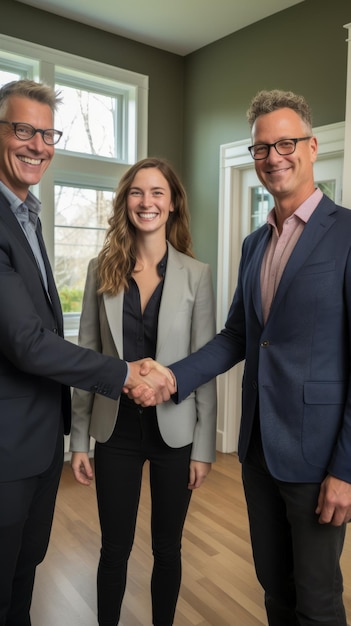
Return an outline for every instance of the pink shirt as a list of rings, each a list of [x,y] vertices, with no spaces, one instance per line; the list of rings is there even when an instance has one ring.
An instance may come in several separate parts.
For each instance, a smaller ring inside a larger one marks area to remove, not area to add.
[[[261,283],[262,305],[264,324],[267,321],[273,299],[277,290],[281,278],[286,265],[293,250],[307,222],[315,209],[321,200],[323,195],[318,187],[312,195],[299,206],[293,214],[284,221],[281,234],[279,235],[276,224],[274,207],[269,213],[266,222],[272,226],[272,235],[264,256],[261,268]]]

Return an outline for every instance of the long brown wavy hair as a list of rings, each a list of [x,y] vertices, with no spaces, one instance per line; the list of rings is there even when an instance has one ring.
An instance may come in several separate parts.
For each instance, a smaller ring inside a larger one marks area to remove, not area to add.
[[[135,227],[128,218],[127,211],[127,198],[134,179],[139,170],[149,168],[158,168],[169,184],[174,211],[170,213],[166,226],[166,238],[177,250],[189,256],[194,257],[190,231],[190,218],[185,190],[178,177],[167,161],[157,158],[146,158],[139,161],[128,169],[121,179],[114,198],[112,216],[108,219],[109,226],[103,246],[98,257],[98,270],[99,286],[98,293],[107,293],[111,295],[116,295],[123,289],[128,289],[128,281],[135,267],[137,251],[136,246],[136,231]]]

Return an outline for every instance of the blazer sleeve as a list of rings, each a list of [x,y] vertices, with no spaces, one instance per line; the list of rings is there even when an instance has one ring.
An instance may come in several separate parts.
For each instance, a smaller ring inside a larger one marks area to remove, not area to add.
[[[175,375],[177,382],[177,393],[175,397],[175,402],[180,403],[195,389],[222,373],[226,371],[245,358],[245,315],[243,301],[241,271],[239,267],[239,274],[238,283],[224,328],[213,337],[199,346],[193,353],[169,366]]]
[[[4,305],[0,307],[0,341],[2,358],[19,370],[34,376],[49,378],[64,385],[81,388],[118,399],[127,373],[127,366],[124,361],[100,354],[75,345],[60,336],[50,302],[39,280],[33,273],[33,265],[27,262],[28,257],[19,248],[18,240],[9,236],[3,229],[0,233],[0,291],[3,295]]]

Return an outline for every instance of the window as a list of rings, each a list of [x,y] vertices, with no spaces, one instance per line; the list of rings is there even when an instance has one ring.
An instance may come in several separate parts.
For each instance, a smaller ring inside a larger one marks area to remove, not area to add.
[[[269,210],[274,207],[274,202],[273,198],[269,192],[263,187],[259,185],[260,186],[251,187],[251,217],[250,232],[255,230],[265,223]]]
[[[251,187],[251,225],[250,232],[254,231],[265,223],[269,212],[274,206],[274,200],[272,195],[262,186]],[[336,179],[316,181],[316,187],[319,187],[324,194],[337,203],[336,194]]]
[[[98,254],[104,238],[112,205],[113,193],[121,176],[130,165],[147,154],[147,114],[148,78],[142,75],[0,35],[0,84],[26,77],[53,85],[60,93],[63,101],[55,116],[55,127],[63,131],[63,135],[56,147],[55,157],[39,186],[32,191],[40,198],[43,206],[42,219],[44,235],[64,311],[66,335],[76,337],[87,266],[90,259]]]
[[[108,218],[111,212],[112,192],[91,188],[82,188],[60,185],[55,185],[55,278],[64,312],[80,312],[86,270],[89,260],[98,254],[103,244]]]
[[[65,130],[63,140],[57,149],[87,156],[102,157],[119,162],[133,163],[136,159],[135,130],[136,125],[135,114],[135,108],[136,90],[135,86],[124,84],[119,81],[81,72],[77,72],[63,67],[55,67],[55,87],[61,94],[63,101],[56,117],[56,124]]]

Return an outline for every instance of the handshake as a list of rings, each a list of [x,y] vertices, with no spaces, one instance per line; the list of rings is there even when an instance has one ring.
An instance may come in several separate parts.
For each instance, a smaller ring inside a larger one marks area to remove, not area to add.
[[[146,358],[138,361],[128,363],[129,369],[129,374],[122,391],[127,394],[129,398],[133,399],[135,403],[144,407],[157,405],[170,399],[171,395],[177,392],[177,385],[175,377],[171,370],[150,358]]]

